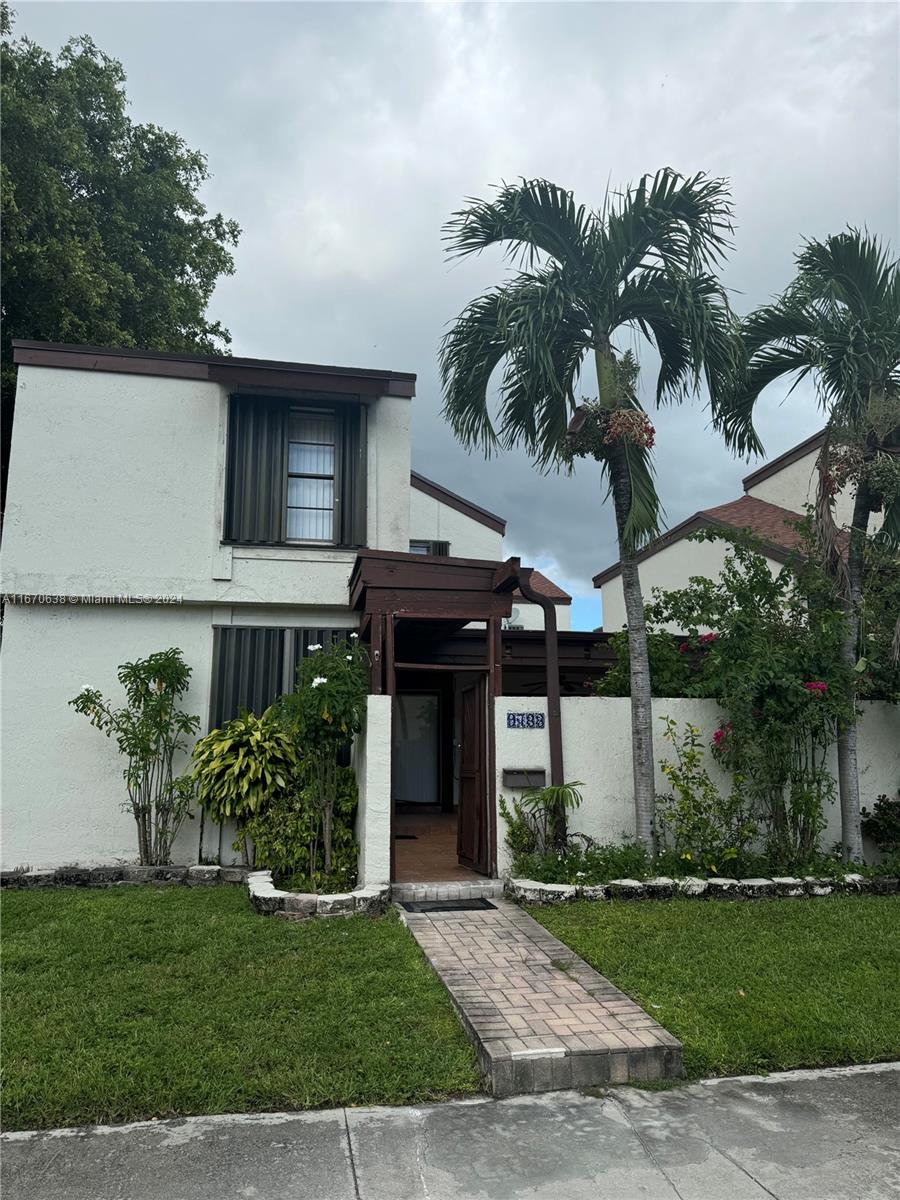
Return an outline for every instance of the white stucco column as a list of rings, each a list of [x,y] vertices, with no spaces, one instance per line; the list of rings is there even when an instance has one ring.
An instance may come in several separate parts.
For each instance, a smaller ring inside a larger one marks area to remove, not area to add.
[[[391,796],[392,696],[368,695],[366,726],[357,743],[356,764],[359,799],[357,818],[357,836],[359,843],[359,883],[366,886],[389,883],[390,877]]]

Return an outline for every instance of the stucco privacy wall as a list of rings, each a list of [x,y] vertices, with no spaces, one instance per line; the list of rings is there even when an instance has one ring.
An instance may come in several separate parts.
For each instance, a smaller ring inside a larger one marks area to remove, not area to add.
[[[178,646],[193,669],[191,687],[183,701],[184,710],[198,714],[205,728],[208,713],[212,643],[211,611],[207,606],[28,606],[7,604],[0,678],[2,822],[2,864],[5,870],[25,865],[41,868],[72,864],[95,865],[137,858],[135,825],[130,815],[121,811],[123,761],[115,745],[66,703],[87,684],[118,700],[123,696],[116,675],[118,665],[170,646]],[[199,820],[185,822],[174,849],[175,863],[196,863],[198,856]]]
[[[354,765],[357,776],[359,799],[357,818],[357,836],[359,843],[359,883],[363,885],[387,883],[390,879],[392,699],[389,695],[368,695],[366,726],[354,749]]]
[[[409,537],[414,540],[442,540],[450,542],[450,556],[496,560],[502,559],[502,535],[479,522],[412,486],[409,491],[410,514]]]
[[[601,841],[617,841],[634,834],[634,825],[629,698],[587,697],[563,697],[561,701],[564,772],[566,781],[582,780],[583,804],[571,817],[570,828]],[[862,804],[870,806],[879,793],[893,793],[900,777],[900,707],[880,703],[865,705],[860,722],[859,762]],[[507,713],[540,712],[546,716],[546,698],[500,697],[495,703],[497,795],[503,794],[503,769],[543,768],[550,780],[548,729],[507,729]],[[653,701],[655,761],[675,757],[670,746],[662,740],[662,716],[672,716],[682,730],[687,721],[700,727],[708,743],[721,718],[714,701],[663,697]],[[826,850],[840,837],[840,813],[837,803],[826,814],[828,823],[820,842]],[[505,843],[505,824],[498,811],[498,868],[501,874],[511,865]],[[709,754],[705,762],[715,783],[727,788],[728,780]],[[668,788],[657,764],[656,787],[660,793]],[[829,768],[836,774],[836,752],[831,752]]]
[[[98,372],[22,366],[19,370],[3,551],[3,589],[10,593],[95,595],[180,595],[187,603],[270,603],[345,606],[354,553],[294,547],[221,547],[228,390],[211,382]],[[388,551],[409,549],[409,399],[384,396],[367,407],[367,515],[369,544]]]
[[[639,568],[643,595],[646,603],[652,600],[652,589],[673,590],[687,587],[690,576],[699,576],[716,579],[721,573],[729,546],[725,541],[693,542],[682,539],[669,545],[642,561]],[[626,618],[621,575],[617,575],[601,587],[603,629],[607,631],[619,630],[626,625]],[[781,569],[782,564],[770,559],[768,563],[774,575]],[[670,623],[664,627],[673,632],[679,631],[676,625]]]

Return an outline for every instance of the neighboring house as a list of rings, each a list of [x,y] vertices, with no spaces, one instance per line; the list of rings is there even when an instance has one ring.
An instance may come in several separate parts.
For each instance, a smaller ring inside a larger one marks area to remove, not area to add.
[[[672,590],[685,587],[691,575],[715,578],[720,574],[728,548],[724,541],[702,542],[685,541],[693,532],[703,529],[719,529],[730,532],[748,531],[759,539],[773,572],[778,571],[802,542],[796,527],[808,505],[814,504],[817,486],[817,460],[824,438],[824,429],[743,478],[744,495],[735,500],[700,510],[655,540],[637,556],[645,601],[651,599],[652,589]],[[626,625],[620,563],[616,562],[594,577],[594,586],[601,589],[603,628],[608,633]],[[848,524],[852,515],[852,498],[847,491],[838,496],[834,515],[839,526]]]
[[[550,581],[502,555],[504,520],[410,470],[410,417],[415,375],[285,362],[17,342],[18,389],[3,547],[6,605],[3,653],[3,865],[37,867],[134,859],[132,820],[120,810],[122,763],[116,750],[66,704],[86,683],[118,699],[118,664],[178,645],[194,674],[185,704],[210,729],[246,708],[259,712],[294,683],[296,665],[310,645],[358,631],[372,660],[368,729],[354,750],[360,791],[359,828],[361,877],[371,883],[392,877],[397,821],[428,811],[452,850],[452,862],[491,875],[497,864],[495,699],[501,695],[548,696],[550,733],[559,723],[558,691],[576,696],[607,661],[600,637],[567,632],[570,598]],[[231,857],[229,832],[193,821],[180,833],[175,852],[181,862]],[[545,670],[551,641],[560,660],[559,674]],[[554,641],[541,630],[551,617],[563,632]]]

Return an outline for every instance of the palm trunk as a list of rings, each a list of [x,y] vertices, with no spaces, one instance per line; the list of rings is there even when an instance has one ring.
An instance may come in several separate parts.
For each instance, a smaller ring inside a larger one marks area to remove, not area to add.
[[[851,678],[855,678],[855,669],[859,656],[859,641],[860,608],[862,596],[866,539],[870,508],[870,497],[865,483],[861,481],[856,494],[849,542],[848,563],[849,588],[845,606],[846,614],[846,628],[842,651],[842,658]],[[863,857],[857,753],[857,724],[855,712],[855,695],[850,693],[854,708],[852,719],[840,724],[838,736],[838,774],[841,812],[843,855],[844,861],[861,861]]]
[[[612,495],[617,527],[624,603],[626,612],[630,667],[632,751],[636,836],[652,855],[655,851],[655,782],[653,752],[651,684],[644,608],[638,566],[634,553],[625,548],[624,529],[630,507],[630,482],[626,466],[620,455],[612,455],[609,465]]]
[[[624,531],[631,504],[630,478],[623,456],[613,450],[608,462],[612,498],[615,513],[629,648],[630,671],[632,756],[635,812],[635,835],[652,855],[655,851],[655,781],[653,751],[651,686],[644,607],[637,562],[633,551],[626,547]],[[620,403],[614,354],[607,337],[599,329],[595,334],[595,358],[600,402],[609,410],[616,409]]]

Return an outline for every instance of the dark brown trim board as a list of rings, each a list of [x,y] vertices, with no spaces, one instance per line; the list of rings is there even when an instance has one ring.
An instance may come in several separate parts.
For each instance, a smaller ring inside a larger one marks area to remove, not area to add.
[[[237,389],[263,388],[292,391],[372,397],[387,395],[410,398],[415,395],[416,374],[410,373],[226,356],[205,356],[130,349],[62,344],[13,339],[15,364],[213,381]]]
[[[411,487],[449,507],[454,509],[498,533],[505,535],[507,523],[505,519],[475,504],[435,482],[412,470],[410,477]]]

